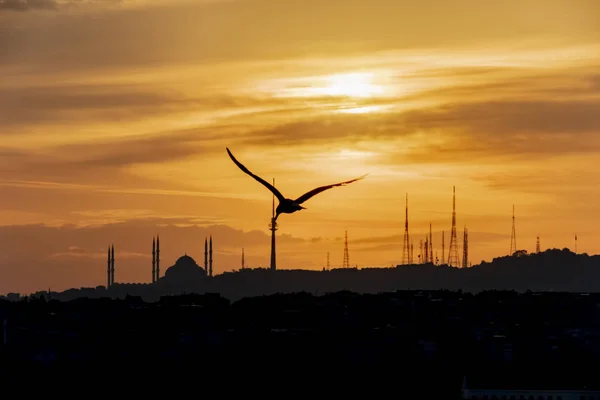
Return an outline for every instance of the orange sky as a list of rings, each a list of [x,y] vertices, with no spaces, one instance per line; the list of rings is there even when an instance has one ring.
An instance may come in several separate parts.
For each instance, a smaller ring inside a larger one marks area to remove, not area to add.
[[[416,248],[432,222],[435,248],[441,258],[441,230],[445,230],[448,249],[453,185],[457,187],[457,223],[460,240],[465,224],[469,230],[472,263],[509,253],[512,204],[517,212],[517,247],[533,252],[538,233],[543,247],[572,247],[577,232],[579,251],[594,254],[600,250],[597,161],[600,154],[600,3],[594,0],[510,0],[489,3],[478,0],[215,0],[209,1],[113,0],[3,0],[0,9],[0,293],[104,285],[106,245],[116,243],[116,281],[147,282],[151,279],[150,248],[153,234],[161,233],[163,271],[185,252],[202,261],[204,235],[212,234],[215,241],[215,271],[239,269],[242,246],[249,266],[268,266],[271,193],[235,167],[225,152],[225,145],[252,171],[276,183],[286,196],[295,197],[314,187],[371,173],[365,180],[321,194],[305,203],[307,210],[279,217],[278,266],[282,268],[322,268],[330,251],[332,268],[342,266],[344,229],[349,230],[350,264],[387,266],[401,262],[405,192],[409,193],[411,234]]]

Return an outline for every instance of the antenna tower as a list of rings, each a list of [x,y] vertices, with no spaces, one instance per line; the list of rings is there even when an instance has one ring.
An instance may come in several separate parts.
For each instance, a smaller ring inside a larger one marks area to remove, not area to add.
[[[273,194],[272,207],[272,218],[269,227],[272,233],[271,238],[271,248],[270,271],[276,271],[276,252],[275,233],[277,229],[277,223],[275,220],[275,213],[274,196]],[[275,179],[273,179],[273,186],[275,186]]]
[[[442,231],[442,252],[441,265],[444,265],[445,263],[445,255],[444,257],[445,249],[445,233],[446,232]]]
[[[409,264],[412,265],[414,264],[414,246],[412,240],[410,246],[409,260]]]
[[[410,263],[410,253],[409,255],[410,247],[409,243],[408,216],[408,194],[406,194],[405,218],[405,228],[403,246],[402,265],[406,265]]]
[[[349,268],[349,259],[348,244],[347,231],[345,231],[344,253],[343,262],[343,268]]]
[[[512,228],[511,237],[510,251],[509,255],[514,255],[517,250],[516,249],[516,237],[515,218],[515,209],[513,204]]]
[[[468,231],[466,227],[466,225],[464,229],[463,249],[463,253],[462,266],[463,268],[467,268],[469,266],[468,259]]]
[[[577,234],[575,234],[575,253],[577,254],[578,249],[577,248],[577,239],[578,241],[577,236]]]
[[[244,248],[242,248],[242,253],[241,264],[241,268],[242,270],[245,269],[245,259]]]
[[[114,245],[112,245],[111,252],[111,286],[114,285],[114,281],[115,263],[114,249]]]
[[[430,222],[429,241],[428,239],[429,249],[429,254],[430,258],[429,260],[433,265],[434,263],[433,247],[432,232],[432,225]]]
[[[155,239],[153,236],[152,247],[152,283],[155,283],[156,281],[156,252],[155,243]]]
[[[419,256],[419,263],[424,263],[423,252],[423,240],[420,240],[419,245],[419,253],[418,258]]]
[[[327,252],[327,258],[326,267],[328,271],[330,268],[330,254],[331,253]]]
[[[540,253],[541,252],[540,239],[539,235],[537,236],[536,249],[536,253]]]
[[[448,259],[448,265],[454,267],[459,267],[459,259],[457,239],[456,228],[456,210],[455,191],[455,187],[453,187],[453,201],[452,222],[451,233],[449,254]]]

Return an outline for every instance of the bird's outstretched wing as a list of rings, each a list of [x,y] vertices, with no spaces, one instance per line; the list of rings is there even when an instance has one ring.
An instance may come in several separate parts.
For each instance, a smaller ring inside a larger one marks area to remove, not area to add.
[[[279,201],[283,201],[284,199],[283,195],[272,185],[263,179],[249,171],[249,170],[234,157],[228,148],[226,148],[228,153],[230,157],[237,166],[244,172],[249,175],[269,189],[278,199]]]
[[[343,186],[365,178],[368,174],[362,176],[355,179],[339,183],[323,186],[314,189],[306,193],[295,200],[296,203],[301,204],[309,199],[314,196],[324,191],[334,187]]]

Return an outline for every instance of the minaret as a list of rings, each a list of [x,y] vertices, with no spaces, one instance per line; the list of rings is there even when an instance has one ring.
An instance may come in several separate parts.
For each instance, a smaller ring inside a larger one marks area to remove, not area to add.
[[[111,285],[111,249],[109,245],[108,249],[107,262],[107,287],[108,289]]]
[[[277,229],[277,223],[275,220],[275,213],[274,198],[273,194],[272,207],[272,219],[269,227],[272,233],[271,238],[271,251],[270,270],[275,272],[276,268],[276,248],[275,233]],[[273,179],[273,186],[275,186],[275,179]]]
[[[156,252],[155,243],[155,239],[153,236],[152,247],[152,283],[155,283],[156,281]]]
[[[213,246],[212,235],[210,236],[209,249],[209,276],[212,277],[213,275]]]
[[[111,283],[111,287],[114,283],[114,279],[115,265],[114,246],[113,244],[112,246],[111,253],[112,251],[111,258],[111,278],[110,276]]]
[[[207,275],[208,275],[208,240],[205,236],[204,254],[204,268]]]
[[[158,280],[160,277],[160,244],[159,235],[157,235],[156,244],[156,270],[155,281],[159,281]]]

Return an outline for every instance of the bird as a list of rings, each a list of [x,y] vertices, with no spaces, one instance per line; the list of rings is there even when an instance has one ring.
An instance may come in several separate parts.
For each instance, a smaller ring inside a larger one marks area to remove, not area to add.
[[[229,148],[226,148],[228,155],[237,166],[245,173],[249,175],[259,182],[271,191],[274,195],[278,199],[279,203],[276,209],[276,214],[272,221],[276,221],[280,214],[291,214],[306,208],[301,205],[314,196],[324,191],[332,188],[349,184],[365,178],[368,174],[363,175],[357,178],[348,181],[322,186],[316,188],[306,193],[294,200],[284,197],[274,186],[250,171],[234,157]]]

